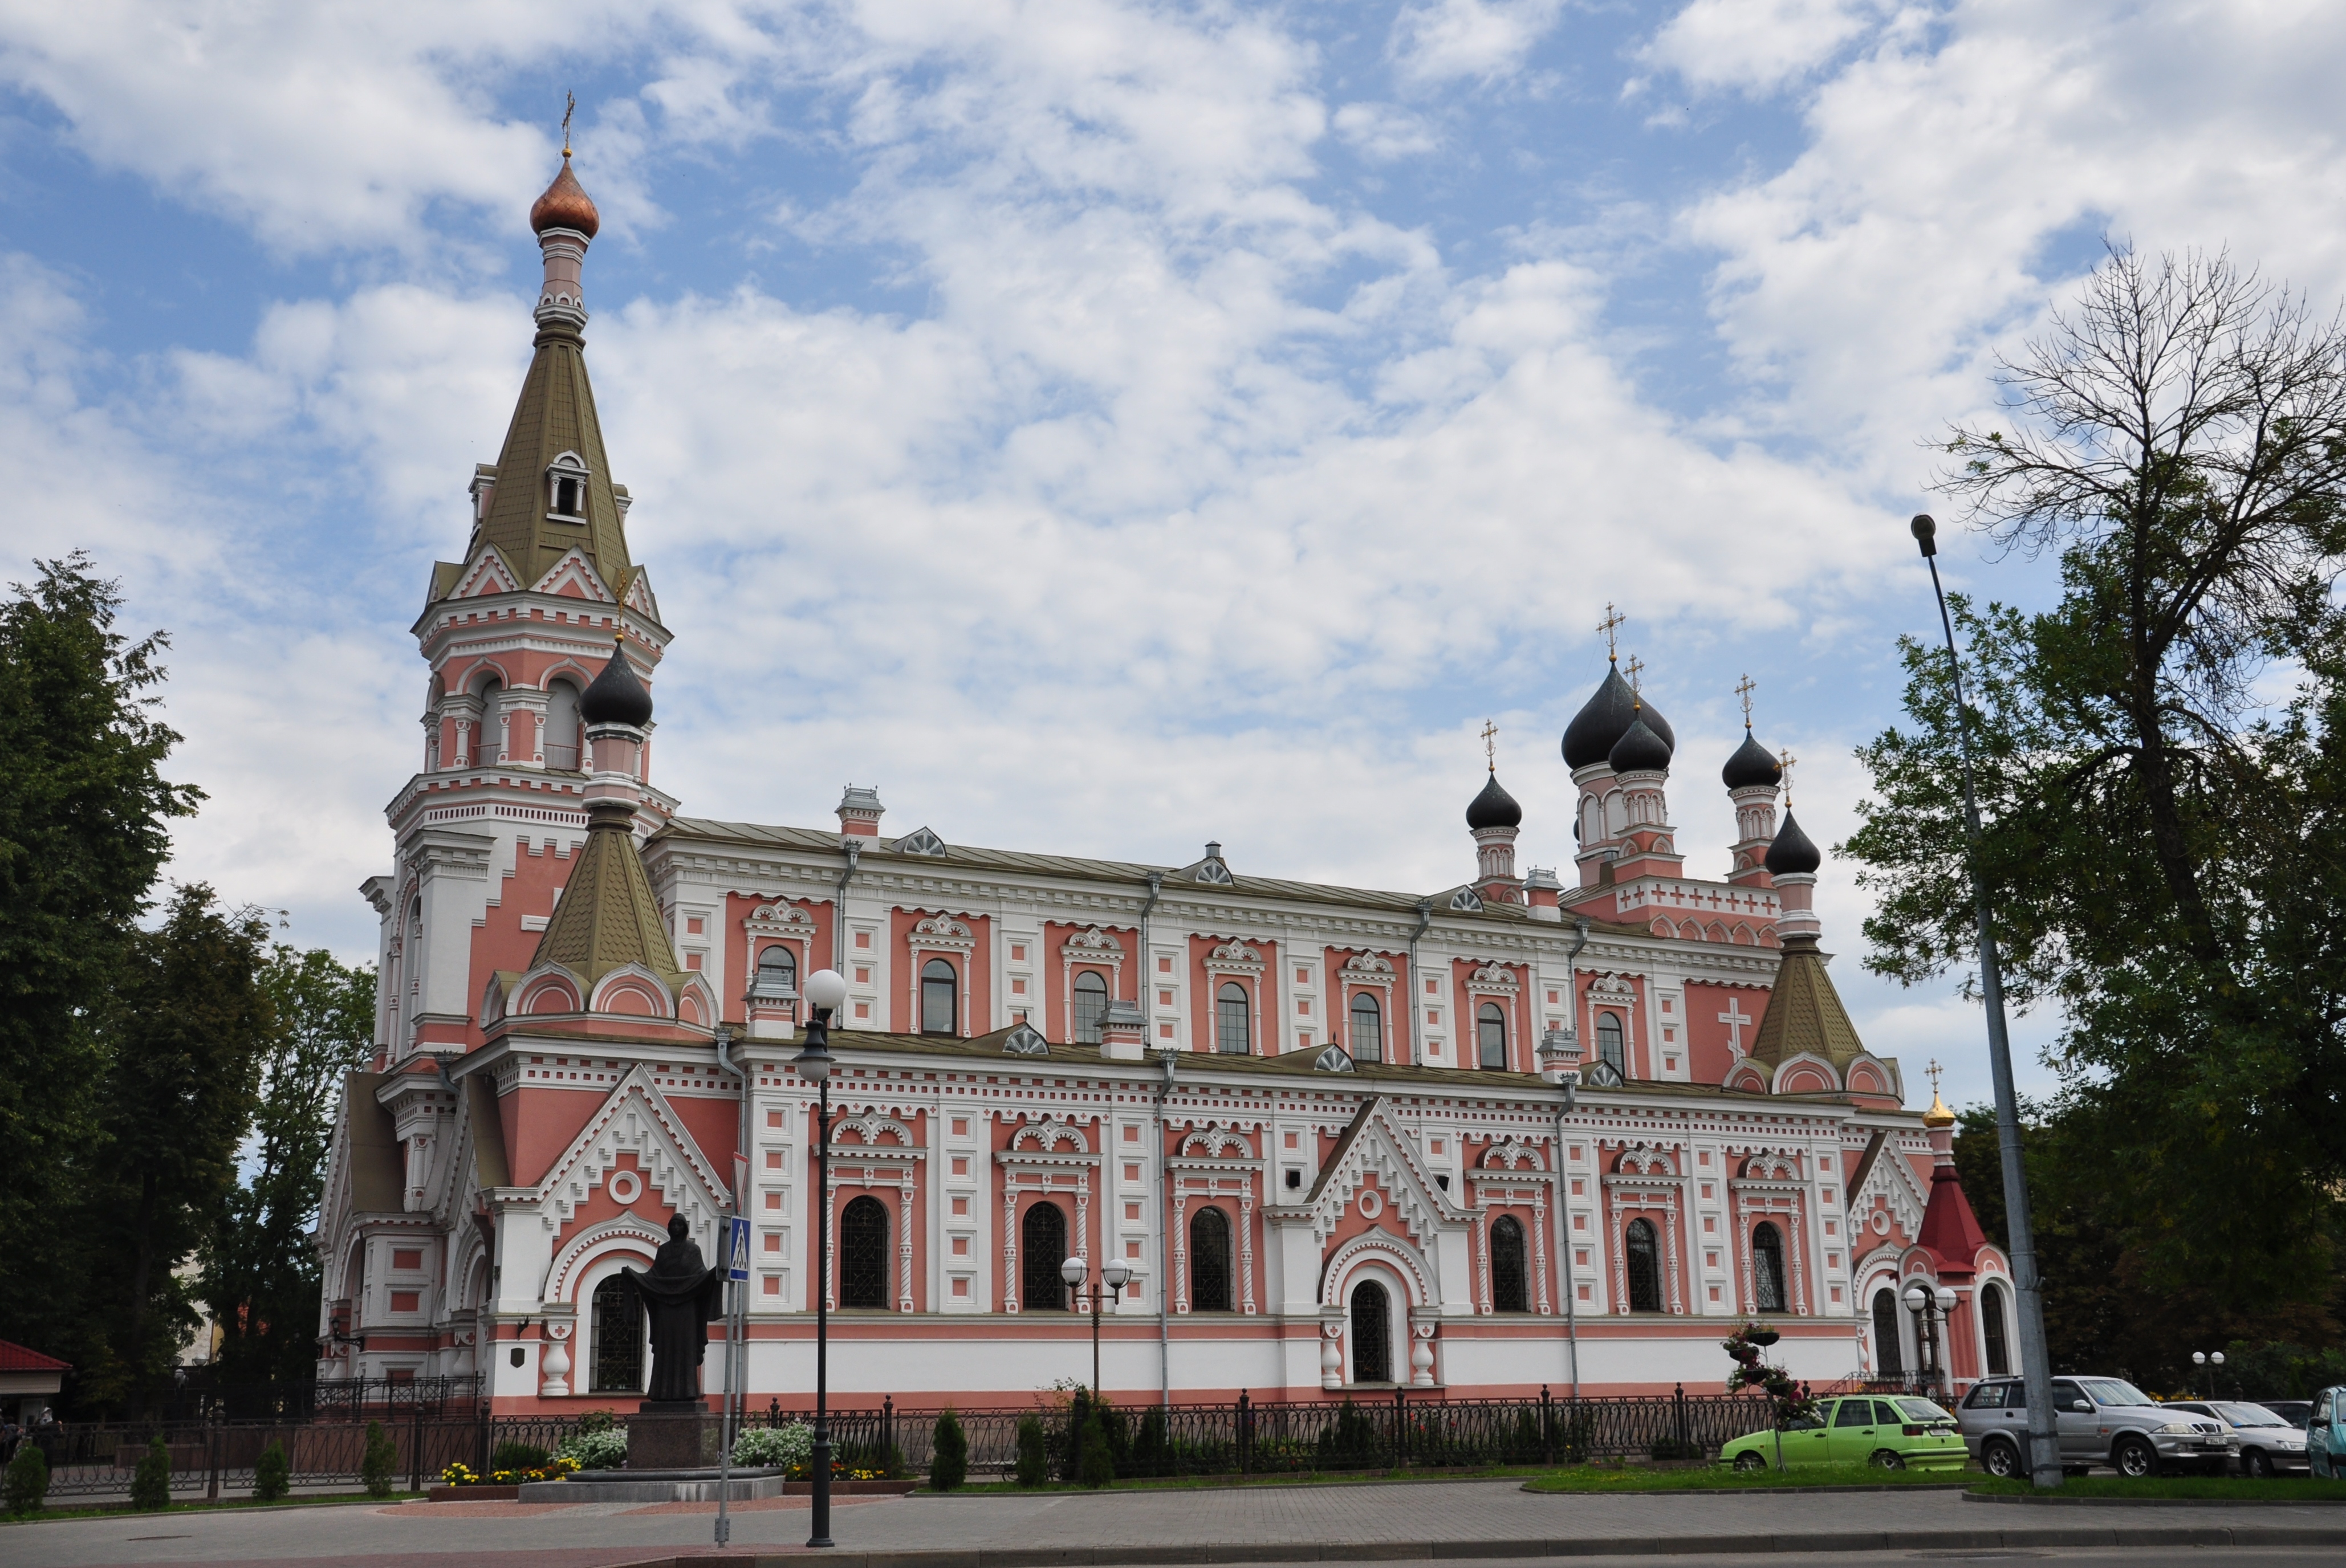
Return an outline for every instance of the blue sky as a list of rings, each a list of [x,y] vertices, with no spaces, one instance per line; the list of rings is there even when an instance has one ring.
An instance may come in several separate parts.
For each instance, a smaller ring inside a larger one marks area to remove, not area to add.
[[[1894,637],[1932,617],[1903,519],[1928,500],[1928,435],[1993,405],[1989,371],[2118,235],[2149,249],[2225,244],[2328,303],[2346,290],[2333,85],[2346,63],[2346,17],[2320,5],[1712,1],[1639,6],[1520,0],[1267,6],[1050,1],[344,5],[0,3],[0,439],[10,565],[86,546],[175,647],[168,710],[209,805],[179,835],[177,874],[289,914],[295,937],[370,955],[372,921],[354,888],[389,856],[380,809],[418,759],[424,673],[408,636],[431,561],[461,550],[471,464],[495,456],[527,351],[536,262],[522,215],[556,168],[562,94],[576,92],[578,169],[606,219],[587,264],[589,354],[634,540],[678,638],[659,679],[658,779],[697,814],[821,824],[848,779],[879,785],[893,831],[927,822],[949,840],[1186,861],[1215,837],[1242,869],[1404,889],[1450,885],[1472,864],[1462,820],[1491,718],[1534,863],[1569,862],[1569,794],[1556,737],[1604,667],[1594,623],[1611,601],[1682,744],[1671,801],[1693,869],[1717,874],[1732,826],[1716,769],[1738,738],[1732,686],[1753,676],[1761,738],[1800,754],[1795,799],[1820,840],[1845,836],[1864,788],[1851,750],[1895,717]],[[1835,862],[1821,895],[1838,981],[1876,1050],[1948,1064],[1951,1099],[1986,1094],[1978,1018],[1945,987],[1902,993],[1860,971],[1864,897]],[[2043,574],[1954,539],[1946,562],[1959,584],[2034,603]]]

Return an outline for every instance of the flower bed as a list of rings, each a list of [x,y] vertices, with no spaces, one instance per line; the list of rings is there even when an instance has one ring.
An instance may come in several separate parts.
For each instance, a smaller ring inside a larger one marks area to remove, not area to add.
[[[560,1481],[582,1469],[580,1462],[567,1455],[557,1455],[542,1465],[531,1468],[500,1469],[483,1474],[460,1462],[452,1463],[440,1473],[438,1490],[460,1491],[471,1498],[486,1495],[476,1488],[509,1489],[517,1496],[517,1487],[526,1482]]]

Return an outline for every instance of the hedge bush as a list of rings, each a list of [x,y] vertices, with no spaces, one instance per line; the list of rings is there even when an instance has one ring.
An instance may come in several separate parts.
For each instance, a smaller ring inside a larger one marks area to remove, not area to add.
[[[6,1469],[5,1499],[7,1511],[11,1516],[22,1517],[37,1512],[43,1507],[49,1481],[49,1472],[45,1453],[37,1443],[28,1438],[23,1441]]]
[[[170,1507],[170,1456],[163,1437],[158,1431],[151,1439],[148,1451],[138,1462],[130,1492],[130,1506],[135,1512],[156,1512]]]
[[[365,1446],[361,1469],[361,1479],[369,1495],[378,1498],[387,1498],[393,1494],[397,1460],[396,1447],[379,1421],[370,1421],[367,1428]]]
[[[263,1451],[257,1461],[255,1472],[254,1499],[259,1502],[270,1502],[283,1499],[290,1491],[290,1461],[281,1441],[272,1441]]]
[[[943,1492],[959,1488],[966,1480],[968,1446],[966,1435],[954,1410],[948,1408],[940,1414],[933,1432],[933,1458],[930,1483],[933,1490]]]

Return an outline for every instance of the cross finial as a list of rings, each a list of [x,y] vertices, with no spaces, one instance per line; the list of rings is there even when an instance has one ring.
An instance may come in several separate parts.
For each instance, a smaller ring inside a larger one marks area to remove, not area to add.
[[[574,94],[566,93],[566,111],[562,125],[564,135],[563,157],[566,159],[573,156],[570,142],[570,130],[576,101]]]
[[[1943,1069],[1934,1057],[1929,1063],[1926,1068],[1926,1075],[1933,1085],[1934,1104],[1939,1098],[1939,1085]]]
[[[1606,617],[1598,623],[1596,629],[1606,637],[1609,661],[1618,657],[1615,634],[1617,627],[1625,622],[1626,617],[1617,611],[1608,600]]]
[[[1633,655],[1626,666],[1634,695],[1641,700],[1641,691],[1640,677],[1644,667],[1641,660]]]
[[[1739,684],[1733,688],[1740,698],[1747,731],[1750,730],[1752,708],[1751,694],[1757,687],[1747,673],[1742,677]]]
[[[1785,807],[1788,812],[1791,809],[1792,770],[1797,759],[1788,748],[1780,752],[1780,780],[1783,789]]]
[[[1487,721],[1480,734],[1484,742],[1486,752],[1486,763],[1490,771],[1495,773],[1495,737],[1499,730],[1494,721]]]

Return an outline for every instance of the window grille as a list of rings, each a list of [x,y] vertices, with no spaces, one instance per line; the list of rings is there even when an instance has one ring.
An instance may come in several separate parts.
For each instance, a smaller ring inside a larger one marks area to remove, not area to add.
[[[1067,1255],[1066,1212],[1056,1203],[1040,1200],[1028,1208],[1021,1222],[1021,1308],[1025,1310],[1070,1309],[1072,1294],[1058,1272]]]
[[[1872,1306],[1875,1352],[1876,1374],[1882,1377],[1902,1376],[1902,1359],[1897,1303],[1893,1290],[1885,1288],[1875,1293]]]
[[[1756,1226],[1752,1235],[1753,1271],[1757,1311],[1782,1313],[1787,1310],[1782,1239],[1778,1228],[1772,1222],[1761,1221]]]
[[[1382,1285],[1373,1280],[1363,1280],[1353,1288],[1351,1310],[1354,1381],[1358,1383],[1392,1382],[1390,1298]]]
[[[1490,1237],[1493,1303],[1494,1311],[1518,1313],[1529,1311],[1525,1240],[1522,1225],[1512,1217],[1501,1217],[1493,1225]]]
[[[1631,1221],[1627,1228],[1625,1247],[1630,1308],[1633,1312],[1658,1312],[1662,1310],[1658,1250],[1655,1227],[1649,1221],[1641,1218]]]
[[[1230,1281],[1230,1227],[1227,1215],[1218,1207],[1209,1207],[1197,1211],[1189,1225],[1190,1308],[1194,1311],[1229,1311],[1232,1309]]]
[[[615,1274],[597,1286],[592,1297],[593,1333],[593,1360],[591,1391],[639,1394],[643,1391],[646,1330],[640,1301],[624,1277]]]
[[[890,1217],[884,1204],[866,1194],[848,1202],[841,1217],[838,1257],[840,1302],[843,1308],[889,1309],[888,1268]]]

